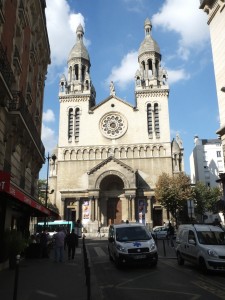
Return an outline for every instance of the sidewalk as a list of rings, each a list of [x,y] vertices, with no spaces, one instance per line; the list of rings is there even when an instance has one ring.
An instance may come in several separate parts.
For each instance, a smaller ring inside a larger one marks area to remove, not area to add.
[[[157,247],[158,249],[159,259],[167,258],[168,259],[176,259],[176,254],[175,247],[171,247],[170,242],[166,239],[160,239],[156,241]],[[174,240],[174,244],[175,246],[175,242]]]
[[[76,250],[75,258],[74,261],[67,261],[67,254],[65,251],[65,262],[61,263],[55,263],[53,259],[53,250],[49,259],[22,259],[19,265],[18,287],[17,298],[13,299],[14,290],[15,270],[11,270],[7,269],[0,272],[0,299],[5,300],[48,300],[52,299],[63,300],[71,300],[75,299],[83,300],[87,300],[87,290],[84,267],[82,249],[82,243]]]

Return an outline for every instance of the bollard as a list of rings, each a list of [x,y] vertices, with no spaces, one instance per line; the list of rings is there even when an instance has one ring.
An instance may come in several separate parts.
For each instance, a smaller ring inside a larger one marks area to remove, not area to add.
[[[13,300],[17,300],[17,296],[18,284],[19,271],[19,267],[20,255],[17,255],[16,258],[16,265],[15,274],[14,287]]]
[[[163,240],[163,246],[164,256],[166,256],[165,242],[164,238]]]
[[[90,298],[91,296],[91,290],[90,275],[90,268],[91,267],[87,266],[86,280],[87,288],[87,300],[88,300],[92,299]]]

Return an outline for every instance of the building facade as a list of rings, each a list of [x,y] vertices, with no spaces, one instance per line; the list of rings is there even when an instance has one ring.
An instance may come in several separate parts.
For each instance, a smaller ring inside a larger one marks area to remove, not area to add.
[[[225,62],[224,58],[225,48],[225,4],[224,0],[200,0],[200,7],[208,16],[208,22],[210,32],[213,60],[215,76],[218,102],[220,122],[220,127],[217,132],[221,139],[223,151],[223,157],[225,157],[225,79],[224,75],[225,71]],[[225,200],[225,174],[221,174],[221,181],[223,185],[224,197]]]
[[[191,180],[192,184],[195,184],[200,181],[206,184],[207,186],[212,187],[218,186],[220,184],[216,181],[219,179],[219,175],[224,172],[224,160],[222,152],[221,139],[199,139],[198,136],[195,136],[194,141],[195,146],[191,154],[190,158],[190,162]]]
[[[2,0],[0,7],[0,240],[3,240],[4,231],[7,229],[14,229],[22,231],[23,233],[29,229],[30,218],[36,216],[47,216],[51,212],[39,203],[38,198],[38,192],[37,183],[40,170],[45,160],[45,150],[41,140],[41,132],[44,86],[45,78],[47,71],[47,67],[50,62],[50,51],[45,18],[45,7],[46,5],[44,0],[33,0],[29,1],[15,0],[14,1]],[[2,253],[0,253],[0,261],[2,258]]]
[[[167,71],[161,67],[161,53],[158,45],[151,36],[152,23],[147,18],[144,25],[145,37],[139,48],[138,57],[139,68],[134,76],[135,84],[135,107],[117,96],[114,83],[111,82],[108,97],[96,105],[96,92],[91,80],[90,71],[91,62],[88,52],[83,42],[84,31],[80,24],[76,32],[76,42],[68,57],[68,76],[61,76],[59,96],[60,108],[59,137],[58,146],[55,152],[57,158],[56,162],[50,164],[50,186],[56,191],[52,196],[51,201],[56,204],[63,219],[80,219],[89,232],[97,230],[99,225],[104,226],[114,223],[119,223],[125,220],[144,222],[152,225],[161,225],[164,220],[168,221],[168,215],[159,204],[155,202],[154,193],[155,184],[160,174],[165,172],[171,175],[184,170],[183,161],[183,147],[178,135],[171,143],[168,105],[169,87],[167,83]]]

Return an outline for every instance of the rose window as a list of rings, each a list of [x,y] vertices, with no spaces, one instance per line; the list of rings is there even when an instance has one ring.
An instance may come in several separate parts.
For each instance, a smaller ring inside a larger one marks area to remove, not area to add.
[[[102,118],[100,124],[100,128],[104,136],[108,137],[109,138],[117,138],[121,136],[126,132],[127,128],[127,123],[125,118],[119,114],[117,113],[110,113],[112,114],[108,114]]]

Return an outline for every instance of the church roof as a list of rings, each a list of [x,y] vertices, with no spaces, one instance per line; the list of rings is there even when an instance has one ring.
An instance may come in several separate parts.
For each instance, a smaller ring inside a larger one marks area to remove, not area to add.
[[[80,24],[77,28],[76,32],[77,36],[76,42],[69,54],[68,61],[74,58],[83,58],[87,60],[90,60],[88,52],[85,46],[84,47],[83,39],[84,31],[82,25]]]
[[[130,104],[122,99],[114,95],[111,95],[104,100],[97,104],[96,106],[92,107],[92,110],[95,110],[96,109],[105,103],[112,99],[118,100],[119,101],[132,108],[133,109],[134,107]]]
[[[156,52],[160,54],[160,49],[158,45],[154,39],[152,38],[151,33],[152,25],[149,19],[147,18],[145,21],[145,38],[143,42],[142,42],[140,47],[139,50],[138,54],[139,56],[144,53],[147,52],[151,51]]]
[[[90,170],[89,169],[88,175],[93,174],[95,172],[103,166],[108,163],[108,162],[113,161],[126,169],[133,173],[135,172],[132,168],[118,159],[114,158],[116,157],[110,156],[109,157],[100,163]]]

